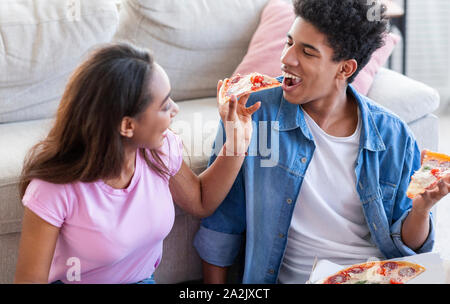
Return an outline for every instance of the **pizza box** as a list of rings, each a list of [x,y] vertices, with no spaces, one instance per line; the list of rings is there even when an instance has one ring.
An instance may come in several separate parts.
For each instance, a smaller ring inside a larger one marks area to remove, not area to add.
[[[391,259],[393,261],[409,261],[421,265],[427,269],[424,272],[406,283],[407,284],[442,284],[446,283],[446,274],[444,268],[443,261],[438,253],[432,252],[399,258]],[[352,265],[340,265],[324,259],[322,260],[318,260],[311,274],[310,279],[307,283],[311,284],[331,275],[344,268],[351,266]],[[367,261],[373,261],[379,259],[370,259]]]

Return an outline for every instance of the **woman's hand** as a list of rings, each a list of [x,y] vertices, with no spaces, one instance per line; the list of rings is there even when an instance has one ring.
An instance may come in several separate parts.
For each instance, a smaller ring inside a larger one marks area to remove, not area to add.
[[[260,108],[261,104],[259,101],[253,105],[247,108],[246,104],[250,94],[243,95],[237,100],[236,96],[232,94],[230,101],[224,104],[219,104],[219,91],[224,81],[220,80],[217,86],[217,101],[220,115],[224,124],[226,136],[225,151],[225,155],[229,156],[244,155],[246,152],[250,143],[252,132],[252,121],[251,116]]]

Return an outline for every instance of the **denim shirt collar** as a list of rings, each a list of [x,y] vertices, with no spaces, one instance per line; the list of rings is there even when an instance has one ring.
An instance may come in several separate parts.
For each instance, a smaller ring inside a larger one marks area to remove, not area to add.
[[[349,83],[348,88],[351,92],[357,101],[359,108],[361,112],[362,125],[362,129],[360,143],[360,147],[372,151],[382,151],[386,150],[386,147],[378,129],[373,116],[370,110],[366,101],[367,98],[359,94],[353,86]]]
[[[348,87],[358,103],[361,114],[362,124],[362,129],[360,143],[360,148],[366,149],[372,151],[384,151],[386,148],[375,122],[366,102],[365,97],[360,95],[350,83]],[[300,106],[289,102],[282,96],[282,98],[276,120],[280,123],[276,129],[278,131],[288,131],[300,128],[305,137],[312,141],[313,139],[312,135],[305,122],[303,111],[300,110]]]

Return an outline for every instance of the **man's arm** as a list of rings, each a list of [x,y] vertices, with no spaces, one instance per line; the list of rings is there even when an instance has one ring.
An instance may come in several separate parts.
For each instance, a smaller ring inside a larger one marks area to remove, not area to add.
[[[229,192],[222,203],[212,215],[203,219],[200,228],[195,237],[194,242],[194,246],[203,262],[203,275],[205,283],[225,283],[226,281],[228,266],[232,265],[240,250],[246,225],[246,215],[245,194],[243,172],[243,168],[241,168]],[[213,148],[213,152],[209,162],[209,166],[214,162],[226,139],[223,123],[220,122]]]
[[[419,253],[431,252],[434,242],[434,237],[435,233],[433,225],[433,219],[430,213],[422,214],[418,219],[418,209],[413,208],[413,201],[405,195],[412,176],[420,167],[421,163],[421,152],[412,134],[407,140],[405,147],[405,152],[403,162],[403,166],[400,179],[398,182],[398,187],[393,209],[392,223],[390,229],[391,236],[395,245],[399,252],[395,257],[413,255]],[[412,227],[411,224],[417,225],[417,227]],[[423,222],[428,221],[428,223]]]
[[[440,200],[450,192],[450,175],[448,175],[439,182],[433,188],[429,189],[422,194],[413,199],[413,205],[411,210],[402,225],[401,236],[404,243],[413,250],[419,249],[424,243],[428,237],[430,228],[429,219],[429,215],[432,207]],[[424,150],[421,153],[421,164],[423,160]]]
[[[222,267],[207,263],[206,261],[202,260],[203,278],[204,283],[207,284],[225,284],[226,282],[227,275],[228,271],[228,267]]]
[[[203,219],[200,228],[195,237],[194,244],[202,260],[204,283],[211,284],[221,284],[226,283],[229,266],[233,264],[240,250],[246,225],[246,213],[245,198],[243,178],[243,170],[241,169],[230,191],[225,199],[215,212],[209,217]]]

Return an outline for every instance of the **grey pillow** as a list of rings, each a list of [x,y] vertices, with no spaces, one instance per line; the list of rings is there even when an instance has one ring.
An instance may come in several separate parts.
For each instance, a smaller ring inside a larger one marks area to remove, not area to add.
[[[110,41],[117,28],[118,22],[118,14],[115,2],[108,0],[38,0],[1,0],[0,6],[0,123],[46,118],[54,115],[62,95],[69,76],[90,49],[97,44]]]
[[[434,111],[439,107],[440,97],[437,91],[431,87],[425,84],[405,76],[397,72],[384,68],[380,68],[369,91],[367,96],[373,100],[389,109],[395,113],[403,120],[407,123],[412,122]]]
[[[170,79],[172,87],[172,99],[181,100],[215,96],[216,92],[217,80],[230,76],[245,55],[252,36],[258,25],[261,13],[268,0],[191,0],[187,1],[171,0],[125,0],[121,8],[119,27],[113,41],[128,41],[138,46],[148,48],[153,52],[155,59],[166,71]]]

